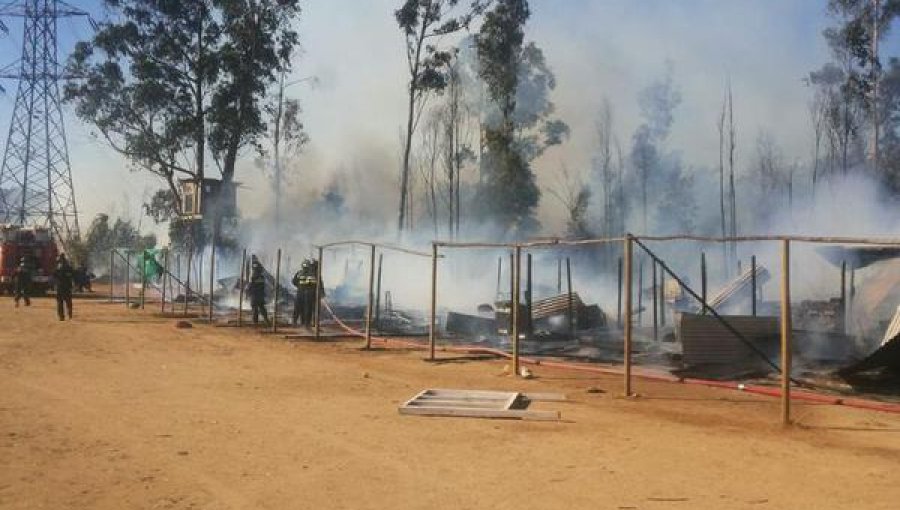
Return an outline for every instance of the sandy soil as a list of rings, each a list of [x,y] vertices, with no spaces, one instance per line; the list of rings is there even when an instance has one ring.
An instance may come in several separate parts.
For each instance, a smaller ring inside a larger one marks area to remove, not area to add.
[[[522,381],[503,375],[504,362],[456,358],[428,364],[419,351],[359,351],[360,342],[294,342],[244,329],[203,326],[176,330],[173,320],[96,301],[76,301],[76,321],[57,323],[49,300],[39,300],[30,308],[15,309],[5,296],[0,310],[0,508],[97,509],[396,509],[537,508],[686,509],[897,509],[900,494],[900,416],[830,406],[795,404],[798,425],[785,431],[778,424],[778,401],[724,390],[638,381],[639,398],[622,399],[620,379],[537,368],[535,380]],[[558,423],[400,416],[396,406],[425,387],[500,389],[567,393],[570,403],[541,403],[539,409],[560,409],[564,420]],[[587,393],[593,385],[604,393]]]

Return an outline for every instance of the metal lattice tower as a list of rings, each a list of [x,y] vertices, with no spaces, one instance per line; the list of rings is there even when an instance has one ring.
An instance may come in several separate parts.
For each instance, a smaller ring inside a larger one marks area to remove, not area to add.
[[[24,18],[22,53],[20,60],[0,70],[0,78],[18,79],[18,85],[0,172],[0,221],[22,225],[48,226],[63,243],[80,237],[66,136],[60,100],[59,81],[64,78],[59,65],[57,51],[57,22],[59,18],[73,16],[88,16],[85,12],[59,0],[21,0],[0,6],[0,16]],[[0,21],[0,31],[7,28]]]

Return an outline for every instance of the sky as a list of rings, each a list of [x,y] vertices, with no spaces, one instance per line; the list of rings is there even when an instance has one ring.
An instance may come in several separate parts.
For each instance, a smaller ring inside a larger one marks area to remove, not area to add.
[[[681,153],[685,163],[694,167],[713,166],[719,157],[716,121],[726,80],[731,80],[734,96],[738,167],[749,166],[758,133],[767,129],[781,144],[789,160],[808,160],[811,149],[807,104],[811,92],[801,82],[805,74],[828,61],[828,51],[820,32],[829,22],[823,0],[533,0],[525,37],[542,47],[559,83],[553,97],[559,117],[570,125],[573,134],[567,144],[550,150],[534,165],[544,188],[558,183],[558,169],[563,165],[580,172],[589,168],[594,140],[594,122],[604,96],[613,104],[616,131],[626,146],[638,122],[637,92],[663,74],[667,60],[672,62],[683,100],[677,111],[668,147]],[[298,26],[304,50],[295,61],[292,79],[316,77],[289,88],[289,94],[301,101],[310,142],[296,167],[297,177],[291,188],[301,200],[316,195],[329,183],[340,179],[355,185],[356,200],[362,205],[374,193],[385,195],[394,193],[399,157],[399,135],[405,114],[405,60],[403,41],[392,14],[401,0],[307,0]],[[70,158],[82,224],[87,224],[98,212],[106,211],[140,220],[140,202],[161,184],[145,174],[129,172],[127,163],[101,142],[67,109]],[[242,210],[249,216],[266,214],[267,187],[250,157],[240,163],[237,178],[246,185],[240,196]],[[90,36],[90,26],[83,20],[73,19],[59,23],[61,55],[77,40]],[[9,19],[10,35],[0,38],[0,67],[17,58],[22,30]],[[4,144],[16,86],[5,79],[6,95],[0,95],[0,133]],[[542,204],[542,220],[549,229],[561,223],[546,192]],[[70,1],[102,20],[101,1]],[[887,52],[897,53],[897,39],[891,35],[886,43]],[[365,214],[385,213],[375,206]],[[354,174],[360,168],[376,170]]]

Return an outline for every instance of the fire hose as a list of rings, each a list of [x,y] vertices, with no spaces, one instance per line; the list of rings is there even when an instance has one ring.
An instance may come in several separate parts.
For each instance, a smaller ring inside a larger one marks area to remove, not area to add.
[[[762,385],[746,384],[728,381],[720,381],[698,378],[679,378],[649,371],[643,371],[633,374],[638,378],[658,382],[671,382],[734,390],[752,394],[777,398],[782,396],[780,389]],[[859,398],[848,398],[831,396],[804,390],[792,390],[790,396],[791,400],[822,404],[839,405],[860,409],[900,414],[900,404],[882,402]],[[589,365],[583,363],[543,360],[527,357],[519,357],[519,361],[524,364],[608,375],[622,375],[621,371],[616,369]],[[469,346],[441,346],[440,351],[467,354],[482,354],[511,359],[513,355],[502,350],[487,347]],[[426,346],[419,343],[380,336],[372,336],[372,341],[385,346],[395,346],[420,350],[425,350]],[[352,336],[365,337],[365,333],[353,328],[340,320],[327,301],[323,299],[323,305],[335,323]]]

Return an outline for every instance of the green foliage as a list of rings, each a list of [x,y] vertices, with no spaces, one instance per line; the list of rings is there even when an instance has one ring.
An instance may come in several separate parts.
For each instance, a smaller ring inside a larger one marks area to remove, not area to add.
[[[489,98],[499,111],[500,119],[483,127],[485,147],[482,163],[482,181],[476,199],[480,212],[513,237],[522,237],[533,233],[539,226],[533,214],[541,197],[529,161],[538,151],[523,151],[524,147],[531,144],[529,139],[517,139],[517,119],[523,127],[537,122],[540,114],[515,117],[521,65],[526,55],[530,55],[532,64],[543,57],[536,53],[532,44],[530,52],[523,52],[524,25],[530,15],[527,0],[499,0],[491,11],[485,13],[485,20],[476,38],[479,76],[486,86]]]
[[[889,62],[880,84],[879,110],[882,124],[881,139],[881,178],[888,190],[900,197],[900,60],[892,58]]]
[[[567,224],[569,236],[576,239],[586,239],[592,237],[592,233],[588,225],[588,209],[590,205],[590,200],[592,195],[590,189],[586,186],[582,186],[575,197],[575,200],[570,211],[569,219]]]
[[[468,10],[457,16],[451,14],[458,5],[460,0],[405,0],[399,9],[395,10],[394,17],[404,36],[409,74],[408,91],[407,122],[405,133],[400,185],[400,199],[398,221],[399,231],[405,228],[407,220],[407,202],[409,198],[410,162],[414,133],[430,94],[442,92],[448,85],[450,68],[457,51],[438,48],[435,44],[428,44],[429,40],[453,33],[468,27],[474,18],[483,12],[490,0],[473,0]]]
[[[188,2],[148,0],[104,0],[113,17],[101,23],[91,40],[78,43],[68,63],[68,71],[79,78],[66,83],[65,98],[75,105],[77,116],[92,126],[116,150],[126,156],[138,169],[149,171],[163,178],[172,194],[178,195],[177,178],[204,178],[207,152],[215,158],[224,181],[232,181],[237,155],[242,147],[257,147],[266,130],[263,107],[267,89],[288,66],[298,38],[290,23],[300,13],[299,0],[195,0]]]
[[[70,248],[71,256],[76,263],[84,263],[90,266],[106,265],[111,250],[118,249],[137,251],[153,248],[157,242],[156,236],[152,234],[142,235],[130,221],[118,218],[110,225],[111,218],[105,214],[99,214],[92,222],[85,236],[80,241],[74,242]]]
[[[155,192],[147,203],[143,204],[144,213],[151,218],[157,224],[163,223],[169,221],[178,216],[178,197],[169,189],[160,189]]]
[[[200,252],[212,243],[213,235],[213,225],[212,221],[192,220],[178,217],[172,219],[169,224],[169,238],[171,247],[176,251],[185,252]],[[218,233],[216,240],[216,249],[234,252],[238,251],[239,245],[237,233],[239,222],[238,218],[218,218]]]
[[[676,173],[673,166],[666,167],[666,156],[663,146],[674,121],[674,111],[681,102],[681,95],[673,81],[673,68],[671,63],[667,61],[665,75],[651,83],[638,94],[638,101],[641,112],[642,122],[635,131],[632,138],[631,161],[635,171],[629,177],[628,185],[630,189],[628,195],[640,197],[641,223],[639,227],[641,231],[649,232],[649,219],[652,214],[650,197],[671,191],[670,187],[680,177],[680,165]]]
[[[488,95],[499,109],[504,122],[511,123],[516,104],[515,100],[519,79],[519,67],[522,57],[524,34],[524,26],[530,15],[527,0],[498,0],[494,8],[486,13],[483,25],[476,38],[479,63],[479,75],[487,87]]]
[[[483,215],[513,237],[524,237],[533,233],[538,229],[539,225],[534,217],[534,211],[539,202],[540,192],[529,164],[515,148],[513,139],[509,132],[497,129],[485,129],[485,141],[486,151],[482,160],[484,178],[477,192],[476,203],[479,214]]]

